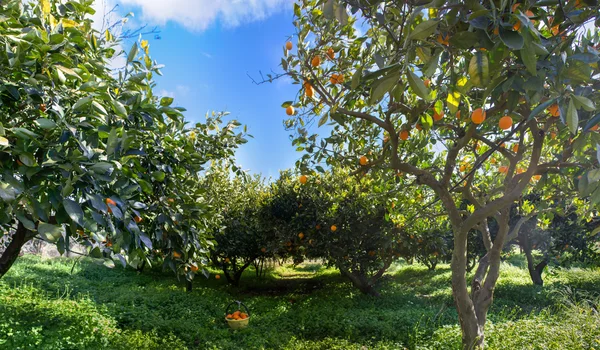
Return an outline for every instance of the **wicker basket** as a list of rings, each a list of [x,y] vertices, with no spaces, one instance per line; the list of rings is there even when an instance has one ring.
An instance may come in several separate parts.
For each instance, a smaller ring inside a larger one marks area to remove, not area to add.
[[[225,318],[226,321],[230,328],[235,330],[242,329],[248,326],[250,318],[250,313],[246,305],[239,301],[234,301],[227,306],[225,313],[226,315],[230,314],[230,309],[232,305],[237,304],[238,308],[236,309],[241,310],[242,306],[246,311],[246,314],[249,316],[245,319],[236,320],[234,319],[229,319]]]

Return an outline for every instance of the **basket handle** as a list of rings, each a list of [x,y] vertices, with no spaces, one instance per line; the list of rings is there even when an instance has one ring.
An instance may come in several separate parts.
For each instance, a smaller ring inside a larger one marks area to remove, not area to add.
[[[235,304],[237,304],[238,310],[243,306],[246,311],[246,313],[250,318],[250,313],[248,308],[245,304],[240,301],[237,300],[232,302],[227,306],[226,311],[226,315],[231,313],[229,311],[231,306]]]

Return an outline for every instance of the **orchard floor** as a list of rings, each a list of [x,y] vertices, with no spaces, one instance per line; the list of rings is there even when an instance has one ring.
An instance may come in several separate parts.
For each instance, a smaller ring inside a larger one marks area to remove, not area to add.
[[[397,264],[392,268],[380,285],[381,297],[375,298],[360,294],[334,270],[315,264],[278,268],[262,279],[256,279],[252,270],[246,274],[239,289],[229,287],[224,280],[198,278],[191,293],[184,291],[184,284],[167,272],[148,270],[141,274],[129,269],[104,267],[85,260],[54,259],[44,260],[35,256],[23,256],[0,282],[0,349],[321,349],[457,349],[460,343],[457,315],[452,305],[449,267],[444,264],[433,272],[420,265]],[[532,285],[523,265],[522,256],[504,264],[486,329],[487,343],[490,349],[600,349],[600,317],[597,311],[600,288],[600,269],[555,269],[545,276],[546,284],[543,288]],[[251,310],[250,328],[239,331],[229,330],[223,321],[224,309],[231,300],[242,300]]]

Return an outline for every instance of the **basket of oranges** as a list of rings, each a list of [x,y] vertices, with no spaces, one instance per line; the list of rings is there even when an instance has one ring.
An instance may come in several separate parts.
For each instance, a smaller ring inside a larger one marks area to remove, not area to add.
[[[250,314],[248,309],[246,305],[239,301],[234,301],[227,306],[226,311],[226,321],[231,329],[241,329],[247,327],[249,322]],[[232,313],[230,311],[231,307],[237,303],[237,310]],[[242,312],[242,306],[245,310],[245,312]]]

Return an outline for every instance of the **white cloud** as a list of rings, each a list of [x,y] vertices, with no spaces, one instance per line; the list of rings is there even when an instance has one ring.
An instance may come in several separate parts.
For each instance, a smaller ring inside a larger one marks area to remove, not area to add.
[[[292,0],[168,0],[120,0],[121,4],[139,7],[144,20],[152,21],[162,25],[171,20],[176,22],[191,30],[202,31],[206,29],[217,21],[228,27],[233,27],[246,23],[264,19],[280,11],[291,8]]]
[[[156,96],[161,97],[169,97],[174,98],[175,96],[175,92],[164,90],[166,89],[163,89],[157,92]]]
[[[176,95],[179,97],[183,97],[188,95],[191,90],[190,87],[183,85],[177,85],[176,88]]]

